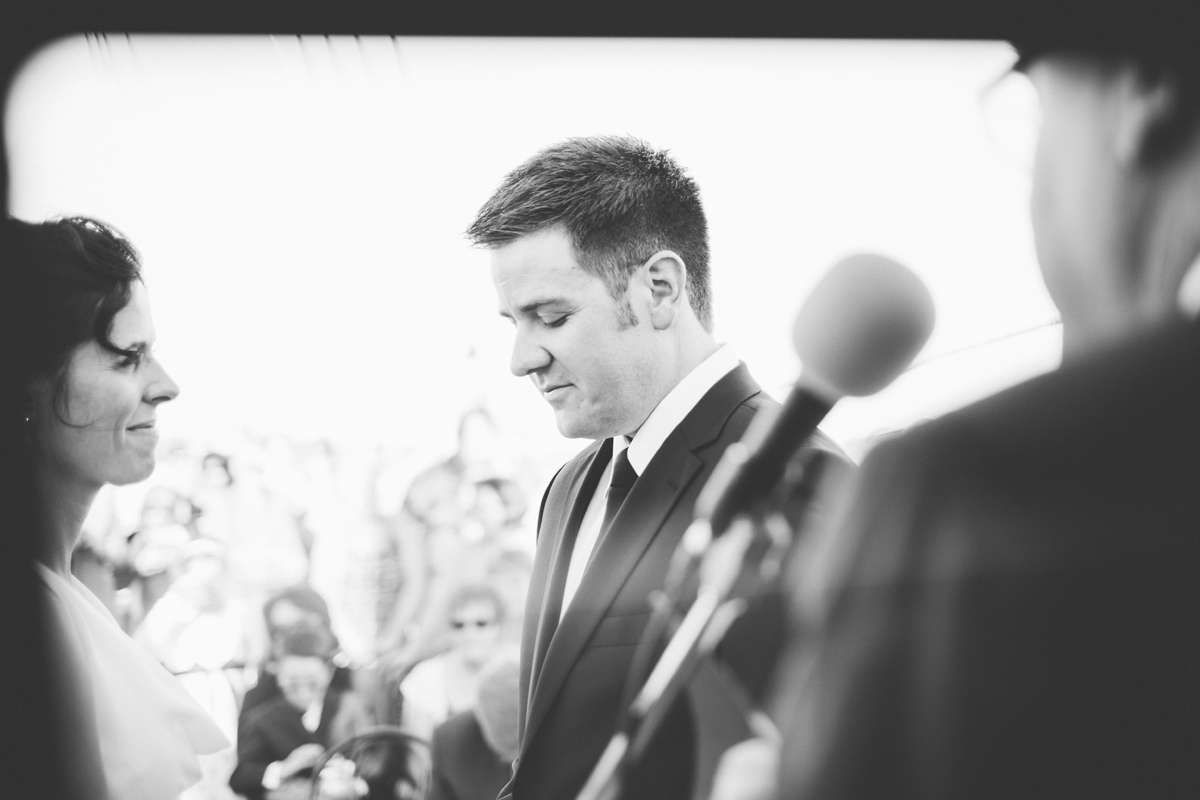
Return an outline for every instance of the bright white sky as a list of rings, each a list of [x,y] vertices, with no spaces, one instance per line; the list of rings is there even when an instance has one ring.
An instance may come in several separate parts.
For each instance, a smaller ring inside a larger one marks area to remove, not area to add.
[[[855,451],[869,435],[941,413],[1058,364],[1059,336],[1055,325],[979,348],[974,345],[1047,323],[1056,316],[1036,270],[1027,214],[1028,178],[993,147],[980,118],[979,91],[1011,62],[1011,50],[1002,43],[684,40],[404,39],[120,36],[61,40],[34,57],[12,87],[7,118],[13,214],[28,220],[76,212],[110,221],[143,252],[163,359],[184,391],[162,416],[165,433],[215,441],[239,427],[436,452],[451,449],[459,413],[482,396],[532,447],[561,461],[582,445],[559,438],[549,409],[528,384],[507,373],[511,329],[497,314],[486,254],[469,248],[461,233],[505,173],[540,148],[573,135],[628,132],[671,151],[699,182],[710,221],[718,339],[730,342],[762,384],[780,399],[800,367],[790,347],[791,320],[803,297],[830,264],[852,251],[876,250],[906,263],[926,281],[937,303],[938,324],[919,365],[874,398],[842,402],[822,427]]]

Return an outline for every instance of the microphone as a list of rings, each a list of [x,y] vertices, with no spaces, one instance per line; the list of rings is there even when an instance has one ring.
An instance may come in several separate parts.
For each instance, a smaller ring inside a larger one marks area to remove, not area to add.
[[[879,254],[859,253],[839,260],[821,279],[799,309],[793,328],[793,343],[802,365],[801,375],[782,407],[757,414],[742,440],[729,446],[695,503],[695,518],[707,521],[713,537],[726,530],[735,517],[767,499],[794,453],[810,436],[838,400],[845,396],[868,396],[885,387],[907,368],[932,333],[935,315],[932,297],[922,281],[908,267]]]
[[[832,267],[802,304],[793,328],[793,343],[802,363],[802,373],[782,407],[755,416],[742,439],[728,447],[696,500],[694,519],[670,562],[663,592],[658,594],[626,680],[634,695],[625,720],[595,766],[576,800],[616,800],[627,766],[640,759],[696,660],[711,652],[744,607],[744,598],[729,600],[755,542],[754,525],[743,515],[764,508],[795,451],[808,439],[835,403],[843,396],[865,396],[882,389],[906,369],[933,331],[934,307],[929,292],[917,276],[898,262],[877,254],[866,253],[847,256]],[[697,595],[656,661],[653,648],[672,625],[685,582],[700,568]],[[769,513],[765,520],[766,528],[787,524]],[[769,538],[783,540],[791,534],[774,531]]]

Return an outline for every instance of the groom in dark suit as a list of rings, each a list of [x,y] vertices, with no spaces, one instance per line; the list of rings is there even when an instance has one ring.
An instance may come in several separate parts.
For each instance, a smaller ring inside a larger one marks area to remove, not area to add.
[[[523,628],[520,686],[522,743],[513,778],[503,794],[522,800],[568,800],[578,792],[617,726],[630,663],[650,613],[649,594],[662,586],[668,562],[692,516],[693,503],[727,445],[740,439],[755,413],[770,402],[734,354],[713,338],[706,223],[696,184],[668,155],[632,138],[603,137],[570,140],[542,151],[507,176],[467,232],[474,243],[489,248],[500,313],[516,327],[511,366],[514,375],[528,377],[552,408],[563,436],[596,440],[556,473],[541,503],[536,557]],[[655,743],[628,781],[625,797],[691,798],[696,757],[696,711],[686,698],[675,704]],[[702,702],[706,726],[721,728],[715,735],[737,739],[741,718],[727,711],[728,721]]]

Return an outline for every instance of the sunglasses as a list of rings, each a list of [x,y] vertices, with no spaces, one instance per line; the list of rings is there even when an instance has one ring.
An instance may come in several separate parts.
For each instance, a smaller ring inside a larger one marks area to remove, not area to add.
[[[469,626],[480,628],[488,627],[496,624],[495,619],[456,620],[451,621],[451,626],[457,631]]]

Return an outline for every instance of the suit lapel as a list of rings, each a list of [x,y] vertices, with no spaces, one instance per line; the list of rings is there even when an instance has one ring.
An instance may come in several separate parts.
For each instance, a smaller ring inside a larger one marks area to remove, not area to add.
[[[609,529],[597,543],[592,560],[603,567],[587,570],[573,601],[539,663],[541,668],[532,686],[522,740],[524,745],[530,742],[568,674],[595,629],[693,479],[706,463],[694,453],[716,439],[731,413],[741,402],[760,391],[743,364],[721,379],[670,434],[636,482]],[[572,514],[573,527],[567,527],[573,537],[583,513]],[[707,456],[711,462],[720,457],[720,452]]]
[[[564,475],[563,492],[555,492],[548,502],[539,530],[553,532],[554,537],[540,553],[548,554],[538,559],[532,577],[530,599],[537,599],[538,603],[528,603],[522,639],[528,648],[522,659],[530,665],[522,691],[526,701],[520,714],[524,720],[548,650],[561,616],[561,602],[574,541],[584,514],[612,451],[606,441],[596,443],[578,457],[572,474]]]

